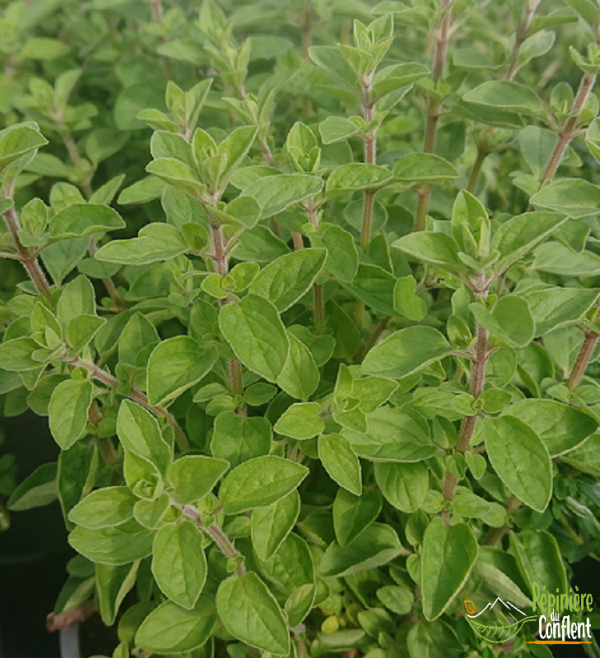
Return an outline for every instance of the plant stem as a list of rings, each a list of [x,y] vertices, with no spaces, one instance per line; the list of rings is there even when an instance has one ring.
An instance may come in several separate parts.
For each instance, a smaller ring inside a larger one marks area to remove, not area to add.
[[[99,448],[105,462],[110,467],[115,466],[118,462],[118,454],[110,438],[106,437],[97,437],[96,442]],[[95,426],[97,426],[101,419],[101,414],[96,400],[93,400],[88,413],[90,422]]]
[[[315,326],[318,333],[322,333],[324,326],[324,306],[323,289],[321,284],[315,283],[313,286],[313,296],[314,318]],[[319,226],[319,221],[317,209],[312,196],[305,207],[309,221],[316,231]]]
[[[480,325],[478,325],[475,352],[472,362],[471,371],[470,393],[473,398],[477,399],[483,391],[485,380],[485,368],[489,357],[488,348],[488,331]],[[464,418],[461,428],[456,447],[456,453],[464,455],[468,448],[479,418],[477,414],[475,414]],[[444,498],[447,502],[453,498],[458,482],[458,478],[449,472],[446,477],[443,489]]]
[[[449,8],[452,0],[440,0],[440,9],[443,14],[436,37],[436,41],[432,77],[432,82],[436,88],[442,77],[447,53],[451,15]],[[430,94],[427,108],[423,152],[429,154],[434,152],[438,121],[441,102],[434,94]],[[429,183],[420,187],[418,204],[415,218],[414,231],[424,230],[426,217],[428,213],[432,187]]]
[[[364,354],[367,354],[373,346],[374,346],[381,335],[386,328],[392,317],[388,315],[382,319],[375,329],[365,345],[364,350]]]
[[[481,145],[478,145],[477,156],[470,175],[468,184],[467,189],[470,193],[474,194],[476,189],[479,176],[484,162],[489,152],[482,149]]]
[[[229,268],[227,252],[223,238],[221,226],[215,221],[213,217],[209,217],[212,243],[212,258],[215,264],[215,268],[217,273],[224,277],[228,274]],[[230,359],[228,362],[228,369],[232,393],[235,395],[243,396],[242,368],[240,362],[236,359]],[[218,301],[221,307],[227,305],[231,300],[227,297]],[[237,410],[238,413],[245,416],[246,412],[245,405],[242,404]]]
[[[164,15],[162,3],[162,0],[149,0],[154,20],[158,27],[162,27],[164,19]],[[166,74],[168,79],[173,79],[171,63],[168,57],[164,56],[162,58]],[[162,35],[159,40],[161,44],[166,43],[166,38]]]
[[[22,244],[19,237],[19,233],[21,226],[15,209],[11,207],[2,214],[13,241],[18,255],[18,259],[23,265],[29,277],[40,294],[48,300],[51,296],[51,289],[45,274],[37,258],[33,252]]]
[[[189,451],[190,447],[186,437],[174,416],[168,410],[161,406],[157,405],[152,405],[145,394],[138,389],[132,387],[126,397],[143,407],[158,418],[162,417],[166,418],[169,425],[173,428],[178,446],[183,453]],[[76,367],[82,367],[90,373],[91,378],[113,389],[117,389],[122,384],[118,379],[98,366],[94,363],[83,359],[77,356],[67,362]]]
[[[182,511],[183,515],[194,522],[200,530],[209,535],[221,551],[226,558],[231,559],[241,560],[236,567],[236,575],[243,576],[246,572],[242,554],[236,549],[222,529],[215,524],[211,524],[210,526],[206,526],[202,523],[199,510],[191,504],[185,505],[177,505]]]
[[[90,176],[86,175],[80,153],[74,140],[72,135],[65,125],[62,114],[56,113],[54,118],[56,122],[58,131],[64,144],[67,149],[69,156],[81,178],[80,184],[88,201],[93,193],[91,186]]]
[[[517,28],[509,65],[504,76],[506,80],[512,81],[517,73],[517,65],[522,46],[528,35],[529,29],[535,13],[542,0],[528,0],[523,16]],[[476,189],[478,180],[484,161],[490,153],[489,148],[485,147],[481,144],[477,144],[477,157],[470,176],[467,190],[473,194]],[[484,135],[490,135],[495,132],[495,128],[489,127],[484,131]],[[484,144],[488,141],[484,138],[483,142]]]
[[[596,79],[596,75],[584,74],[582,78],[571,108],[572,115],[564,123],[541,179],[541,183],[549,181],[554,177],[566,150],[578,127],[579,113],[593,89]],[[577,357],[573,368],[568,379],[567,385],[570,391],[574,391],[582,380],[599,338],[598,334],[588,331],[585,335],[584,340]],[[600,310],[598,306],[594,318],[598,317]],[[596,42],[600,45],[600,39]]]
[[[515,36],[515,41],[512,52],[511,60],[505,76],[508,81],[512,80],[516,74],[518,59],[522,46],[528,35],[529,28],[533,19],[535,13],[542,0],[529,0],[526,5],[522,19],[517,28]]]
[[[308,0],[305,4],[304,11],[304,20],[302,28],[302,49],[303,57],[306,61],[310,61],[309,51],[312,44],[313,37],[312,32],[312,0]],[[312,114],[312,103],[309,95],[307,93],[304,97],[304,104],[303,111],[305,117],[310,117]]]
[[[561,162],[566,150],[574,135],[578,126],[579,114],[591,92],[594,86],[596,79],[596,75],[585,74],[582,78],[571,108],[571,112],[573,115],[566,120],[558,135],[558,139],[551,154],[541,179],[542,183],[549,181],[553,178]]]
[[[373,215],[375,191],[373,190],[366,190],[364,196],[363,219],[361,237],[361,246],[364,252],[367,253],[369,247],[371,234],[371,228]]]
[[[584,375],[600,336],[596,333],[592,331],[586,331],[584,335],[584,340],[576,359],[575,363],[568,378],[567,385],[569,391],[573,392],[579,385]]]
[[[368,189],[364,191],[363,208],[363,213],[361,237],[361,245],[364,252],[368,251],[371,235],[371,229],[374,205],[375,190]],[[377,127],[373,127],[367,134],[364,139],[364,158],[366,164],[376,165],[377,143]],[[363,107],[363,117],[368,124],[374,120],[373,110],[373,104],[370,99],[372,76],[369,76],[363,86],[365,101]]]
[[[116,312],[120,312],[126,310],[122,305],[122,300],[120,299],[118,291],[111,277],[107,277],[102,279],[103,284],[105,287],[115,307]],[[97,248],[95,240],[93,235],[90,240],[90,244],[89,251],[91,255],[95,254],[97,252]]]

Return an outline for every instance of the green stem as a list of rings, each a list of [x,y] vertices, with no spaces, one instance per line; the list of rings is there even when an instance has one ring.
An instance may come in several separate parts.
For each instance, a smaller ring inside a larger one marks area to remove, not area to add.
[[[480,325],[478,325],[475,352],[472,359],[470,389],[470,393],[473,398],[477,399],[483,391],[485,380],[485,368],[489,357],[488,346],[488,331]],[[468,448],[479,418],[477,414],[473,414],[464,418],[456,445],[456,453],[464,455]],[[458,482],[458,478],[453,474],[448,471],[443,488],[444,499],[448,501],[453,498]]]
[[[440,8],[443,15],[440,23],[436,41],[432,77],[432,82],[436,88],[443,74],[447,52],[451,14],[449,6],[453,0],[440,0]],[[430,94],[426,114],[426,122],[423,149],[423,153],[430,154],[434,152],[438,122],[440,113],[441,102],[434,94]],[[432,186],[426,183],[419,189],[419,197],[414,226],[414,231],[421,231],[425,229],[425,223],[428,212]]]
[[[169,425],[173,428],[176,440],[179,447],[182,452],[187,452],[190,448],[189,444],[185,435],[174,416],[166,409],[158,405],[152,405],[145,394],[137,388],[131,388],[127,396],[131,400],[137,403],[158,418],[164,417]],[[75,357],[67,362],[74,367],[79,367],[83,368],[89,372],[91,378],[111,388],[116,389],[120,387],[121,383],[118,379],[92,362],[84,360],[80,357]]]
[[[314,317],[315,327],[318,333],[323,333],[325,315],[324,308],[323,288],[321,284],[315,283],[313,286],[313,297]],[[317,232],[319,224],[318,210],[313,197],[311,197],[305,207],[306,212],[310,223]]]
[[[512,81],[517,73],[517,65],[522,46],[528,35],[531,22],[539,5],[542,0],[528,0],[523,16],[517,28],[509,65],[504,76],[506,80]],[[473,194],[476,190],[478,179],[484,162],[490,152],[489,148],[484,148],[478,143],[478,155],[471,173],[467,190]],[[489,127],[484,132],[484,142],[487,141],[487,136],[491,135],[495,132],[495,128]]]
[[[210,227],[212,242],[212,252],[211,256],[215,265],[215,269],[217,273],[224,277],[228,274],[229,266],[226,246],[223,238],[221,226],[211,217],[210,220]],[[238,359],[229,359],[228,364],[229,377],[231,388],[233,395],[243,396],[242,366]],[[245,405],[243,404],[238,407],[237,412],[241,415],[245,416],[246,412]],[[227,297],[218,301],[221,307],[227,305],[231,300]]]
[[[574,136],[579,122],[579,114],[591,92],[596,82],[596,75],[585,74],[582,78],[576,95],[571,108],[572,115],[565,122],[558,135],[558,139],[551,154],[541,179],[542,183],[549,181],[553,178],[563,158],[567,148]]]
[[[480,174],[485,160],[488,154],[488,151],[483,150],[481,146],[478,145],[477,157],[472,170],[470,176],[468,184],[467,189],[470,193],[475,194],[476,189],[478,180]]]
[[[184,516],[193,521],[201,531],[210,536],[226,558],[231,559],[239,560],[236,570],[237,576],[242,576],[247,572],[243,561],[243,557],[229,539],[224,531],[214,523],[209,526],[204,525],[201,520],[201,516],[199,510],[192,505],[188,504],[184,505],[176,504],[181,510]]]
[[[588,331],[584,335],[584,340],[576,359],[575,363],[567,381],[567,388],[572,392],[579,386],[591,359],[596,346],[600,337],[596,332]]]
[[[51,289],[45,274],[35,254],[28,248],[23,245],[20,239],[19,234],[21,226],[15,209],[11,207],[2,214],[3,217],[13,240],[18,259],[22,264],[35,287],[40,294],[48,300],[51,296]]]

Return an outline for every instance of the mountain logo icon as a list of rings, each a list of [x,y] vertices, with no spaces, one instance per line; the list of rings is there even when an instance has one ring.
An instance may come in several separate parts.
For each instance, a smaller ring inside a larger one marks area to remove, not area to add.
[[[494,601],[487,604],[481,611],[477,612],[473,601],[464,601],[467,612],[466,618],[469,624],[478,635],[489,642],[501,644],[515,637],[526,622],[536,620],[537,616],[529,616],[510,602],[505,602],[498,596]]]

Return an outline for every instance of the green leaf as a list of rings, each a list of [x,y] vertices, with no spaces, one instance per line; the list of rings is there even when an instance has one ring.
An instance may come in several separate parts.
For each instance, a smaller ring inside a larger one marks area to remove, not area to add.
[[[429,474],[427,466],[422,463],[407,464],[399,463],[374,463],[375,480],[383,495],[392,506],[404,512],[409,513],[415,512],[425,500],[429,486]]]
[[[11,372],[21,372],[38,369],[41,365],[39,361],[34,361],[31,355],[42,347],[31,338],[25,337],[20,337],[3,342],[0,346],[0,363],[3,370]]]
[[[121,605],[124,599],[134,586],[136,582],[139,566],[139,562],[134,562],[132,565],[114,566],[95,564],[95,578],[98,603],[98,607],[103,623],[108,626],[112,626],[114,624]]]
[[[513,295],[499,298],[491,311],[487,311],[482,305],[475,303],[469,306],[477,322],[493,334],[505,340],[511,345],[518,347],[526,347],[533,339],[536,334],[535,325],[529,306],[523,298]]]
[[[452,236],[461,251],[475,258],[485,258],[489,253],[490,224],[487,212],[479,200],[467,191],[461,191],[457,197],[453,207],[451,224]]]
[[[152,462],[164,474],[172,461],[172,450],[162,436],[156,419],[147,411],[140,406],[128,400],[123,400],[120,406],[117,419],[117,434],[124,448]]]
[[[437,448],[429,439],[427,425],[402,410],[388,406],[376,410],[367,417],[367,433],[348,429],[343,430],[343,434],[348,438],[353,449],[357,455],[373,461],[396,462],[406,462],[411,463],[428,459],[437,453]]]
[[[224,411],[216,417],[213,429],[213,435],[211,443],[211,451],[213,456],[227,461],[233,468],[252,458],[270,454],[272,439],[272,431],[270,423],[265,418],[255,417],[245,417],[232,411]]]
[[[407,87],[422,78],[429,74],[429,70],[424,65],[414,62],[405,63],[392,65],[378,71],[374,78],[374,82],[371,93],[373,99],[380,99],[393,92]]]
[[[193,609],[199,598],[205,582],[207,573],[207,562],[202,546],[202,536],[199,530],[188,520],[181,523],[166,525],[159,529],[154,539],[152,555],[152,573],[156,582],[162,593],[175,603],[189,610]]]
[[[392,247],[397,248],[416,259],[425,263],[439,267],[453,273],[464,272],[464,266],[458,256],[459,249],[453,238],[443,233],[423,231],[421,232],[408,234],[392,243]]]
[[[228,632],[243,643],[279,656],[287,656],[290,648],[289,632],[282,612],[276,600],[267,587],[253,571],[240,576],[232,576],[221,583],[216,596],[216,604],[219,617]]]
[[[262,209],[262,217],[269,217],[280,213],[293,205],[319,193],[324,185],[320,177],[304,174],[282,174],[280,175],[263,177],[244,188],[242,195],[254,198]]]
[[[315,583],[314,565],[309,547],[305,540],[292,532],[286,538],[272,558],[266,562],[260,564],[263,574],[288,596],[292,594],[298,587]]]
[[[333,519],[335,535],[338,543],[342,548],[349,545],[375,521],[381,512],[382,504],[381,494],[375,490],[367,490],[360,496],[355,495],[342,487],[338,491],[333,504]]]
[[[433,519],[424,534],[421,574],[422,580],[423,611],[427,620],[432,621],[438,618],[448,607],[465,584],[477,557],[478,551],[477,541],[470,528],[467,524],[446,525],[440,517]],[[447,565],[453,565],[450,570]]]
[[[220,500],[226,514],[235,514],[252,508],[268,506],[282,498],[298,487],[308,474],[307,468],[295,462],[275,456],[263,456],[252,459],[241,464],[228,474],[221,486],[219,494]]]
[[[545,186],[538,192],[531,197],[530,201],[533,206],[563,213],[573,218],[584,217],[589,215],[596,214],[600,211],[600,188],[585,180],[579,179],[560,179]]]
[[[48,144],[48,142],[39,131],[35,123],[26,123],[14,125],[1,131],[0,132],[0,170],[26,154]]]
[[[48,463],[39,467],[22,481],[12,493],[7,503],[7,508],[12,511],[24,511],[38,507],[44,506],[53,502],[57,499],[58,492],[57,487],[57,463]]]
[[[294,490],[287,495],[271,505],[253,510],[251,518],[251,534],[253,547],[261,560],[266,561],[271,559],[293,528],[300,513],[300,499],[298,491]]]
[[[320,379],[319,371],[312,354],[304,344],[289,331],[288,336],[290,349],[285,365],[277,380],[278,385],[287,393],[295,398],[305,400],[311,396],[318,387]]]
[[[451,626],[441,621],[425,623],[417,621],[409,631],[406,640],[410,658],[444,658],[459,655],[466,650],[459,639]]]
[[[68,540],[70,545],[77,551],[93,562],[111,565],[123,565],[144,558],[151,554],[152,548],[153,533],[132,520],[117,526],[98,529],[90,529],[78,526],[69,536]]]
[[[50,222],[50,236],[54,238],[77,237],[125,228],[126,224],[119,214],[111,208],[105,205],[99,205],[91,204],[76,204],[66,207],[55,215]]]
[[[287,334],[276,307],[266,299],[254,294],[250,294],[238,303],[232,303],[222,307],[219,318],[219,325],[223,334],[237,356],[246,367],[270,381],[275,382],[280,374],[288,357],[289,345]]]
[[[471,104],[487,106],[502,110],[506,110],[526,115],[535,116],[543,113],[543,106],[538,96],[530,87],[510,81],[498,80],[483,83],[463,96],[464,101]]]
[[[206,186],[200,182],[198,173],[193,168],[181,161],[171,157],[162,157],[149,163],[146,167],[146,171],[179,189],[183,190],[195,198],[201,198],[204,194],[206,190]]]
[[[61,324],[65,327],[73,320],[83,315],[96,315],[95,291],[92,284],[87,277],[80,275],[64,287],[57,304],[57,317]]]
[[[406,615],[412,610],[414,599],[413,593],[408,589],[404,587],[391,585],[387,585],[378,589],[376,593],[378,599],[387,609],[399,615]]]
[[[499,597],[508,599],[518,607],[527,607],[532,605],[532,601],[525,593],[527,589],[526,581],[521,576],[515,558],[509,553],[502,549],[481,546],[475,568],[475,572],[492,591]]]
[[[348,283],[353,281],[357,273],[359,261],[356,246],[352,234],[337,225],[329,224],[324,227],[322,233],[318,234],[312,234],[310,238],[313,245],[319,247],[323,247],[327,249],[327,255],[325,267],[332,275],[340,280]]]
[[[254,227],[260,220],[262,213],[262,208],[254,198],[250,197],[240,196],[232,201],[222,210],[215,208],[211,209],[212,214],[225,224],[228,224],[249,229]]]
[[[70,379],[59,384],[54,390],[50,399],[48,410],[50,430],[54,439],[63,450],[67,450],[75,443],[85,435],[88,421],[88,411],[93,401],[93,385],[87,380],[80,380]]]
[[[527,425],[517,418],[506,415],[499,418],[489,418],[482,421],[481,433],[485,438],[485,445],[489,459],[498,476],[509,490],[526,505],[537,511],[542,512],[547,508],[552,492],[552,465],[548,449],[537,434]]]
[[[319,132],[322,142],[327,145],[338,142],[363,133],[365,129],[365,121],[360,117],[355,116],[350,118],[329,116],[319,124]]]
[[[423,326],[406,328],[395,332],[368,352],[361,367],[362,371],[366,374],[382,376],[393,379],[401,379],[436,362],[452,353],[453,349],[442,334],[434,328]]]
[[[320,573],[324,576],[330,576],[343,577],[372,569],[386,564],[400,555],[403,549],[396,533],[391,526],[374,522],[367,528],[347,547],[343,547],[334,542],[328,547],[323,556],[320,567]]]
[[[515,402],[506,409],[505,414],[519,419],[531,428],[545,444],[552,457],[560,456],[573,450],[582,444],[597,429],[598,423],[589,415],[575,408],[553,400],[527,399]]]
[[[285,311],[295,303],[309,290],[322,269],[327,255],[326,250],[312,248],[299,250],[282,256],[276,259],[259,273],[250,286],[250,292],[266,298],[272,302],[280,313]]]
[[[427,312],[427,303],[416,294],[417,284],[413,276],[409,275],[398,279],[394,287],[394,308],[397,313],[412,321],[419,322],[424,318]]]
[[[176,336],[159,343],[149,356],[147,368],[147,389],[149,402],[153,405],[162,405],[180,396],[183,392],[196,384],[210,371],[218,356],[215,349],[203,350],[195,340],[186,336]]]
[[[394,166],[393,173],[395,181],[402,183],[418,184],[429,183],[437,183],[441,181],[456,179],[460,175],[457,169],[450,163],[439,156],[433,154],[419,153],[409,153],[398,160]]]
[[[393,304],[394,294],[395,278],[391,273],[376,265],[361,263],[358,268],[357,274],[350,284],[342,281],[342,286],[375,310],[386,315],[392,315],[395,313]]]
[[[600,11],[596,3],[592,0],[566,0],[566,3],[580,15],[594,32],[600,22]]]
[[[179,503],[186,504],[198,501],[211,492],[221,477],[229,468],[229,463],[223,460],[199,455],[187,455],[173,462],[167,469],[167,478],[174,488],[173,498]]]
[[[248,153],[256,137],[259,128],[255,126],[243,126],[233,130],[218,146],[218,153],[227,156],[226,165],[219,178],[218,182],[220,189],[224,189],[228,183],[232,173],[238,168]]]
[[[168,189],[173,190],[176,188],[171,188],[163,181],[157,178],[151,176],[142,179],[125,188],[120,194],[117,200],[120,205],[129,205],[142,204],[160,198],[164,191]]]
[[[349,442],[344,436],[337,434],[330,434],[319,437],[318,444],[318,452],[319,458],[330,477],[342,487],[354,494],[360,496],[362,492],[361,467],[360,462]]]
[[[538,283],[528,288],[516,290],[527,302],[536,326],[536,336],[543,336],[553,330],[570,324],[575,324],[582,320],[588,311],[596,301],[600,293],[599,289],[588,289],[553,287]]]
[[[593,475],[600,475],[600,435],[594,434],[579,447],[566,455],[563,459],[563,461],[584,473],[589,473]]]
[[[290,627],[294,628],[302,623],[312,608],[316,597],[317,589],[313,584],[307,584],[301,586],[292,593],[285,602],[285,609]]]
[[[143,265],[170,260],[186,252],[189,247],[178,229],[167,224],[155,223],[143,227],[139,232],[139,237],[125,240],[114,240],[101,247],[95,255],[96,259],[106,262],[134,265]]]
[[[379,189],[392,180],[393,176],[389,170],[383,167],[371,164],[361,163],[354,163],[341,166],[333,170],[326,183],[326,192],[329,197],[338,194],[350,191],[356,191],[368,189],[373,190]]]
[[[108,528],[125,523],[133,518],[133,507],[137,499],[127,486],[114,486],[96,490],[89,494],[70,510],[68,515],[69,521],[85,528],[94,529]]]
[[[74,318],[67,324],[65,332],[65,338],[67,343],[75,352],[79,352],[91,342],[96,334],[102,326],[106,323],[106,319],[93,315],[83,314]]]
[[[558,242],[551,242],[540,245],[535,251],[534,256],[533,269],[544,272],[566,276],[589,277],[600,275],[600,257],[591,251],[585,251],[582,253],[576,253],[568,247]]]
[[[128,320],[124,328],[119,332],[118,339],[118,359],[120,363],[124,363],[136,366],[138,354],[143,351],[145,352],[144,363],[147,361],[147,354],[146,349],[148,345],[153,345],[159,341],[159,336],[155,326],[144,314],[136,311]]]
[[[187,610],[170,601],[166,601],[153,610],[142,622],[135,636],[135,645],[145,650],[162,655],[180,654],[184,652],[192,651],[203,645],[209,640],[217,618],[212,597],[205,596],[200,598],[193,610]]]
[[[548,592],[567,592],[568,585],[565,568],[557,541],[549,532],[543,531],[526,530],[518,533],[511,533],[510,540],[511,548],[520,570],[531,590],[533,590],[533,583],[538,583],[538,587],[542,588],[546,586]]]
[[[279,419],[273,428],[280,434],[296,439],[303,440],[311,438],[321,433],[324,429],[324,423],[320,416],[321,409],[319,404],[314,402],[306,402],[304,403],[296,403],[290,406]]]

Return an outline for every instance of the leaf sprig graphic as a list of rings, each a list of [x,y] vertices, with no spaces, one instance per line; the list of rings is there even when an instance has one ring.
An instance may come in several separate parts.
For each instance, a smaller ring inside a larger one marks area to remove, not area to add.
[[[504,643],[514,638],[521,629],[527,622],[536,620],[537,616],[532,616],[526,617],[512,623],[511,624],[504,614],[500,613],[504,622],[497,620],[487,624],[478,621],[467,616],[466,619],[475,632],[487,641],[494,643]]]

